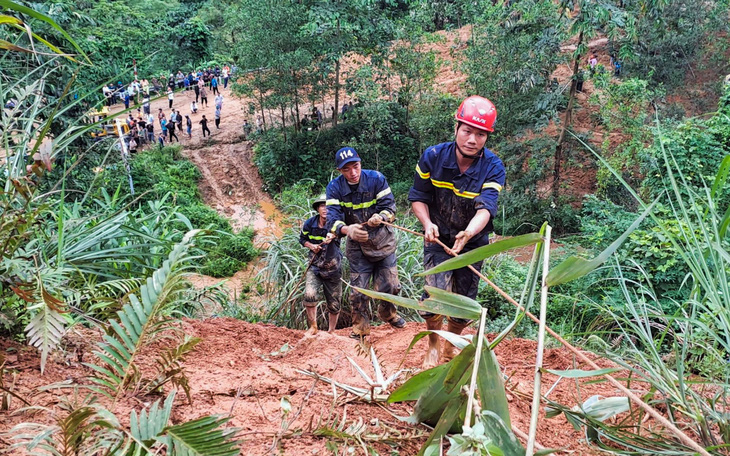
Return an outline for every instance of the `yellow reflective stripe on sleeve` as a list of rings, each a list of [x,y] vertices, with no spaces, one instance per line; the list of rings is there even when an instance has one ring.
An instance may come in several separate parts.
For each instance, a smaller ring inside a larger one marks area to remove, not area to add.
[[[477,193],[457,190],[454,186],[453,183],[434,180],[435,179],[431,179],[432,184],[436,187],[452,190],[457,196],[472,199],[480,195]]]
[[[340,204],[345,207],[351,208],[354,210],[360,209],[367,208],[376,204],[377,200],[374,200],[370,201],[358,204],[354,204],[350,202],[341,202]]]
[[[320,236],[316,236],[312,235],[307,237],[310,239],[315,240],[325,240],[325,237]]]
[[[326,200],[326,206],[336,205],[340,205],[340,201],[336,199],[330,199]]]
[[[379,199],[380,199],[389,194],[391,194],[391,189],[392,188],[388,187],[386,189],[380,192],[376,195],[376,200]]]
[[[345,226],[346,224],[342,221],[336,221],[333,225],[332,229],[331,230],[332,233],[336,233],[337,228],[340,226]]]
[[[425,173],[421,170],[419,165],[417,163],[416,167],[416,171],[422,179],[426,180],[430,178],[430,171],[429,173]]]
[[[302,232],[304,235],[308,235],[310,233],[308,231],[304,231]]]
[[[384,210],[379,213],[379,214],[384,217],[385,221],[390,221],[394,218],[393,214],[390,211]]]
[[[483,183],[482,189],[492,188],[497,190],[499,192],[501,191],[503,187],[499,184],[495,182],[488,182],[484,184]]]

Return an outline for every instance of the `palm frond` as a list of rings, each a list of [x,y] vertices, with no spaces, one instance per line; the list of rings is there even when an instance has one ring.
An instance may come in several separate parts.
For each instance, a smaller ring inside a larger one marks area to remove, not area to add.
[[[159,406],[160,400],[156,401],[148,410],[143,410],[138,414],[133,410],[130,417],[130,429],[129,434],[132,442],[125,454],[129,456],[140,454],[143,450],[149,452],[151,447],[154,446],[159,439],[158,437],[166,427],[169,421],[175,396],[175,390],[168,395],[161,409]]]
[[[41,282],[39,282],[42,300],[37,305],[29,308],[30,312],[37,309],[37,312],[28,324],[25,329],[29,345],[37,348],[41,353],[41,373],[43,373],[46,365],[48,354],[58,346],[65,332],[65,326],[66,320],[63,314],[63,302],[55,298],[48,293]]]
[[[168,320],[160,320],[166,306],[174,300],[183,282],[183,263],[190,259],[187,253],[192,244],[192,240],[201,231],[195,230],[187,233],[181,242],[174,247],[161,267],[154,272],[140,288],[139,297],[135,294],[129,294],[128,301],[117,314],[119,320],[111,320],[109,332],[98,345],[98,350],[94,352],[104,364],[86,364],[98,374],[90,380],[100,386],[96,390],[116,400],[121,396],[137,375],[135,360],[141,349],[157,332],[170,327]]]
[[[155,377],[141,388],[144,394],[157,390],[169,382],[181,387],[185,392],[189,402],[192,403],[192,399],[187,376],[186,376],[181,364],[187,354],[194,350],[195,346],[202,340],[199,338],[186,336],[181,344],[162,352],[156,361],[157,367],[157,373]]]
[[[211,416],[207,416],[189,422],[166,428],[165,434],[170,437],[174,454],[182,456],[237,456],[241,451],[234,447],[240,443],[236,439],[237,429],[223,429],[222,426],[230,420],[230,418]]]

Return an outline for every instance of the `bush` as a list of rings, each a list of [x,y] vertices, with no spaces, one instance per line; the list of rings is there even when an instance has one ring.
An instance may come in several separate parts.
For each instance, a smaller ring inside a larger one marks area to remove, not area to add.
[[[232,233],[232,229],[228,220],[223,217],[215,210],[201,203],[200,203],[180,207],[180,212],[188,218],[193,226],[197,228],[207,228],[228,233]]]
[[[234,235],[222,235],[222,239],[208,254],[200,273],[218,278],[229,277],[244,268],[247,263],[258,255],[258,249],[256,249],[252,243],[254,232],[248,229]]]

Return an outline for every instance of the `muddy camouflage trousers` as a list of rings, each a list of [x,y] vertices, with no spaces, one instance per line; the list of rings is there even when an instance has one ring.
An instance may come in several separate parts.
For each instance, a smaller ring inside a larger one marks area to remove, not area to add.
[[[322,274],[315,268],[310,268],[306,275],[304,300],[305,306],[309,303],[317,303],[321,298],[319,291],[323,288],[327,311],[331,314],[339,314],[341,307],[342,286],[340,270],[336,273]]]
[[[371,288],[375,291],[392,294],[399,294],[401,287],[398,279],[395,252],[378,261],[370,261],[359,248],[347,249],[347,255],[350,265],[350,285],[362,288]],[[353,326],[353,333],[364,336],[370,334],[370,319],[369,298],[353,289],[349,295],[352,308]],[[387,301],[377,300],[378,308],[378,317],[386,323],[398,317],[395,305]],[[372,288],[370,285],[372,280]]]
[[[425,285],[452,292],[472,299],[476,299],[480,278],[467,267],[455,270],[442,272],[425,276]],[[427,243],[424,249],[424,271],[436,266],[453,257],[445,252],[442,247],[434,243]],[[419,313],[426,321],[438,317],[432,313],[424,311],[419,311]],[[450,317],[448,318],[458,323],[467,324],[470,320]],[[481,261],[472,265],[477,271],[481,271],[483,262]],[[429,297],[428,293],[424,291],[422,298],[423,301]],[[471,249],[465,249],[460,253],[465,253]]]

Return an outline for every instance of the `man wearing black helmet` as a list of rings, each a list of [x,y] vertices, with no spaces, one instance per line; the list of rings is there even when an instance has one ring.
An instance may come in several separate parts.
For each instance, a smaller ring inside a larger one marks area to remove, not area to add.
[[[498,195],[505,183],[505,169],[500,159],[485,146],[489,134],[494,131],[497,113],[492,101],[478,96],[471,96],[463,101],[456,113],[455,140],[426,148],[417,165],[413,185],[409,193],[413,211],[423,226],[425,235],[424,252],[424,269],[429,269],[449,259],[452,255],[434,241],[438,239],[456,253],[469,251],[489,243],[489,233],[493,231],[492,220],[497,210]],[[465,267],[460,269],[425,276],[426,285],[446,290],[475,299],[478,291],[479,277]],[[439,361],[439,336],[430,333],[428,350],[423,364],[425,368],[434,367]],[[443,316],[421,311],[429,330],[440,330],[443,323]],[[470,322],[466,320],[448,317],[448,331],[459,335]],[[454,357],[454,347],[447,343],[442,356],[447,360]],[[472,266],[478,270],[482,267],[480,262]],[[424,292],[423,300],[429,295]]]
[[[319,299],[319,290],[323,287],[329,318],[328,332],[335,331],[341,306],[341,260],[340,241],[335,238],[326,241],[328,231],[326,226],[327,216],[326,200],[325,195],[322,195],[312,203],[312,208],[318,213],[305,221],[302,227],[299,241],[301,245],[309,249],[309,260],[311,264],[307,272],[304,299],[304,305],[309,328],[307,333],[314,334],[318,331],[316,310]]]
[[[327,224],[331,237],[347,236],[346,254],[349,261],[351,274],[350,281],[351,285],[362,288],[369,288],[371,280],[376,291],[398,295],[401,286],[398,280],[395,253],[396,243],[393,228],[382,224],[383,221],[392,222],[396,213],[395,201],[386,179],[379,171],[361,169],[361,160],[356,150],[351,147],[344,147],[336,152],[335,159],[336,167],[340,174],[328,184],[326,192],[327,202]],[[370,334],[369,298],[353,289],[350,295],[353,315],[353,328],[352,337],[361,338]],[[394,304],[384,301],[378,301],[378,314],[381,319],[397,329],[405,326],[405,321],[397,313]]]

